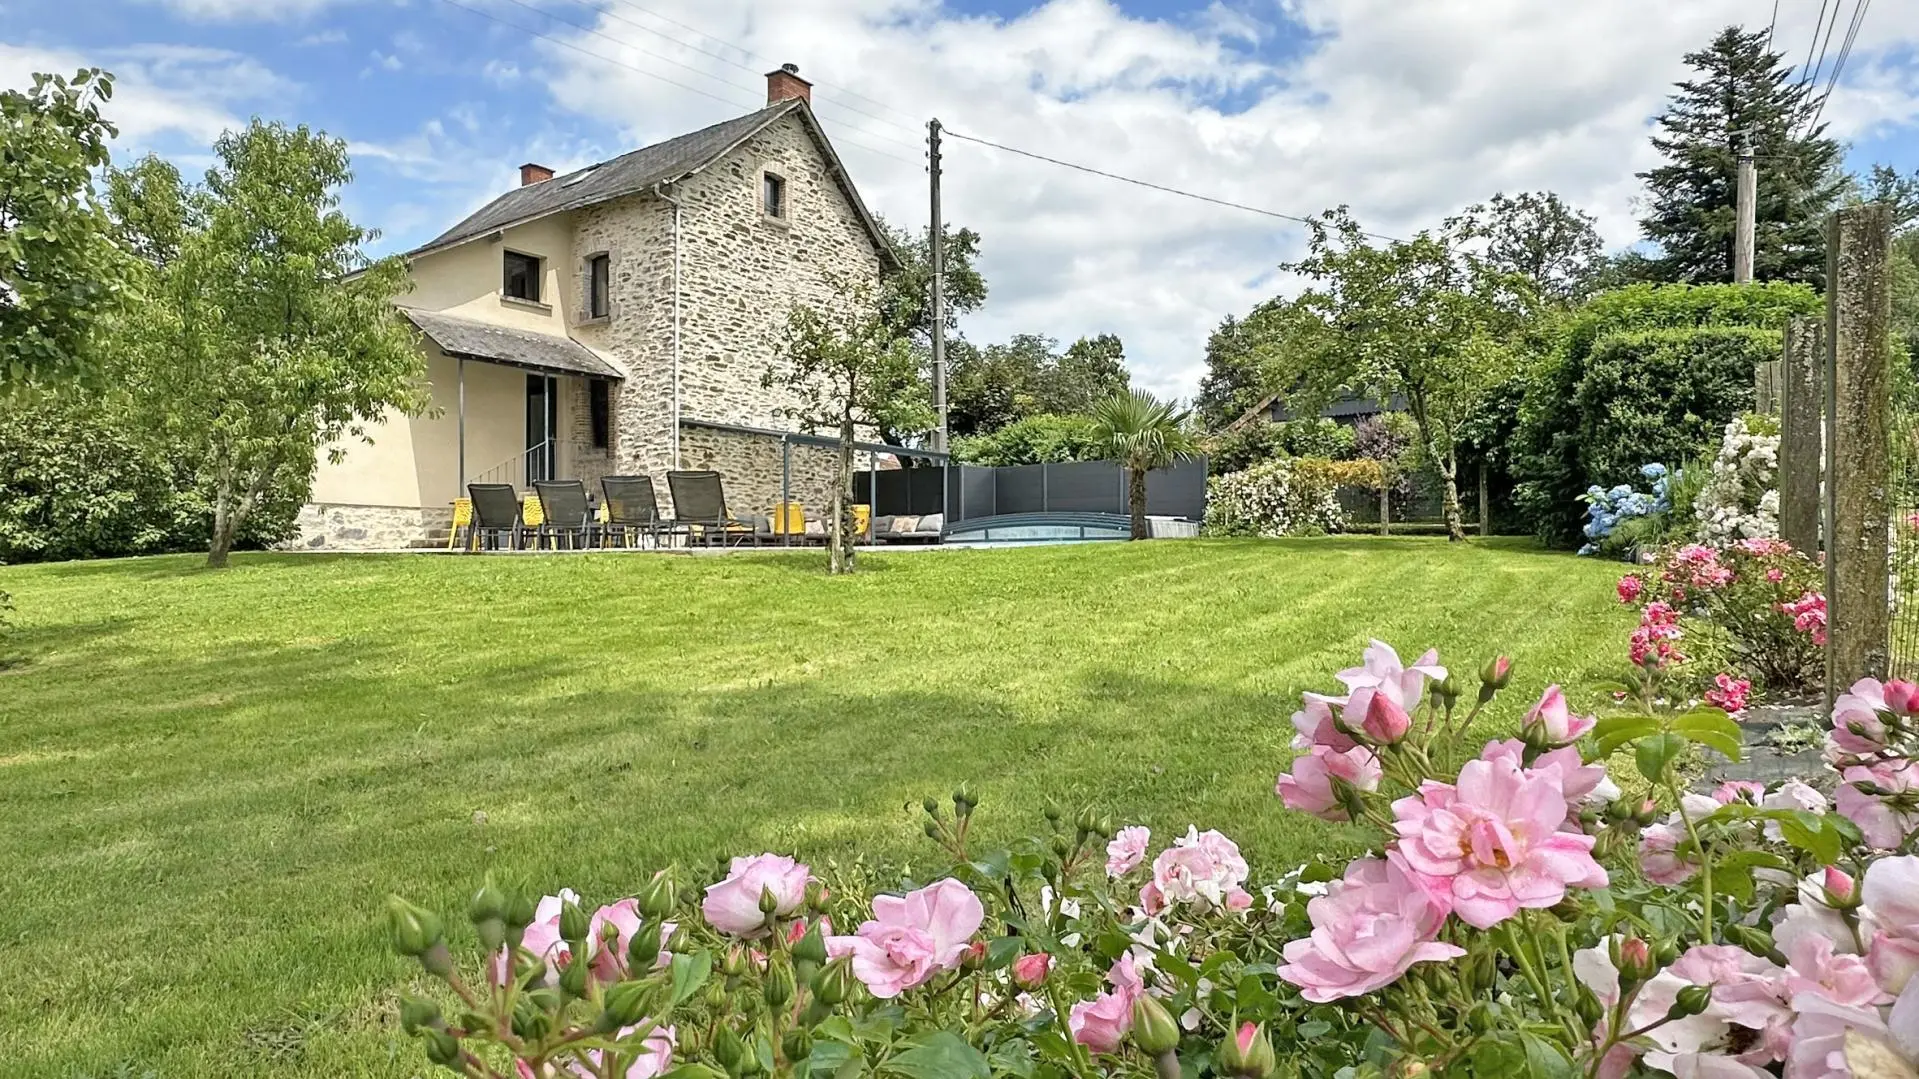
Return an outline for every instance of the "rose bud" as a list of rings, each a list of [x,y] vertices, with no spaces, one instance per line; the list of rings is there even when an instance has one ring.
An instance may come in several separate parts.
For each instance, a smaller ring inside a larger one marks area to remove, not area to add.
[[[1670,1021],[1676,1021],[1703,1013],[1710,1004],[1711,990],[1710,986],[1687,985],[1677,992],[1673,1005],[1669,1008],[1666,1018]]]
[[[640,912],[650,918],[663,920],[677,905],[677,892],[674,884],[665,871],[660,871],[653,876],[637,895],[637,904]]]
[[[598,1028],[607,1033],[640,1023],[651,1011],[653,1003],[651,987],[641,981],[623,981],[612,986],[606,991],[603,1002],[604,1010]]]
[[[1403,740],[1408,732],[1412,723],[1411,717],[1399,703],[1386,693],[1375,691],[1371,696],[1362,724],[1365,734],[1378,745],[1393,745]]]
[[[591,918],[577,902],[568,901],[561,904],[560,931],[561,937],[570,944],[583,951],[583,944],[590,931]]]
[[[420,1032],[425,1044],[425,1053],[430,1062],[455,1070],[462,1070],[462,1052],[459,1040],[446,1030],[438,1029],[428,1029]]]
[[[1245,1079],[1266,1079],[1276,1068],[1275,1054],[1261,1024],[1246,1022],[1225,1040],[1215,1058],[1217,1063],[1227,1074]]]
[[[1480,677],[1483,685],[1495,691],[1504,689],[1509,683],[1512,675],[1512,660],[1508,657],[1501,655],[1490,659],[1482,669]]]
[[[390,895],[388,902],[388,918],[391,942],[396,952],[402,955],[416,957],[424,955],[429,949],[443,940],[443,928],[439,917],[432,912],[416,906],[396,895]]]
[[[961,957],[961,970],[968,972],[976,972],[983,968],[987,957],[987,947],[985,942],[976,940],[969,944]]]
[[[1856,886],[1853,878],[1835,866],[1829,866],[1824,869],[1823,884],[1827,904],[1835,909],[1843,910],[1856,908],[1859,904]]]
[[[408,996],[401,999],[400,1020],[402,1028],[407,1034],[413,1034],[422,1028],[435,1028],[445,1026],[438,1005],[431,1001],[416,997]]]
[[[793,945],[791,954],[796,963],[811,963],[816,967],[825,963],[828,956],[821,919],[815,918]]]
[[[795,974],[790,965],[776,958],[769,962],[768,970],[762,984],[762,997],[771,1008],[777,1010],[793,998],[796,990]]]
[[[850,997],[857,982],[851,968],[851,956],[835,959],[823,967],[815,977],[812,984],[816,998],[823,1003],[830,1005],[840,1004]]]
[[[1136,1047],[1146,1056],[1156,1058],[1176,1051],[1180,1038],[1179,1029],[1172,1016],[1158,999],[1148,993],[1141,993],[1135,1000],[1132,1010],[1132,1025],[1131,1036]]]
[[[1658,971],[1650,945],[1642,938],[1628,935],[1619,945],[1618,969],[1623,982],[1635,984],[1643,983],[1653,977]]]
[[[1053,960],[1051,953],[1041,952],[1022,955],[1012,963],[1011,973],[1014,983],[1023,989],[1030,990],[1036,989],[1044,984],[1050,972]]]

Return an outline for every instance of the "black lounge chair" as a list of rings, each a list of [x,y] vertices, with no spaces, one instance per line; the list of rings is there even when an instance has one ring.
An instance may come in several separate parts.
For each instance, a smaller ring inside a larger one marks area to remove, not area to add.
[[[512,484],[489,483],[476,483],[467,485],[471,502],[471,520],[468,526],[465,548],[470,551],[486,549],[499,550],[502,536],[506,539],[506,549],[517,548],[522,533],[521,506],[515,489]]]
[[[687,531],[689,540],[696,534],[707,544],[717,542],[723,546],[732,541],[745,540],[757,545],[762,537],[756,523],[730,515],[727,510],[720,473],[709,470],[669,471],[667,477],[674,508],[673,526]]]
[[[533,486],[540,503],[543,519],[536,536],[536,543],[543,541],[553,549],[579,550],[594,546],[596,528],[584,483],[578,480],[563,481],[534,481]]]
[[[617,537],[621,546],[626,546],[631,537],[634,546],[641,546],[646,538],[651,537],[656,547],[666,524],[660,513],[651,476],[645,475],[605,476],[601,480],[607,513],[606,525],[609,535]]]

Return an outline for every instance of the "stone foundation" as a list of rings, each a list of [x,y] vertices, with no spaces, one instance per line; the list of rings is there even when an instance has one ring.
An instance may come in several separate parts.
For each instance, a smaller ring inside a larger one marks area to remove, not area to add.
[[[375,551],[405,549],[436,537],[443,537],[451,522],[451,508],[421,508],[327,504],[308,504],[302,508],[296,520],[297,535],[284,545],[287,549],[302,550]]]

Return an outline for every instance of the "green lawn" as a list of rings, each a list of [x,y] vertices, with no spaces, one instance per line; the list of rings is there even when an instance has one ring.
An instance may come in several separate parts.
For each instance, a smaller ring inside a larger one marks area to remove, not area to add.
[[[1195,822],[1227,831],[1270,871],[1351,841],[1339,829],[1284,813],[1271,795],[1300,690],[1327,689],[1373,634],[1409,649],[1433,643],[1472,665],[1495,648],[1514,654],[1525,694],[1552,679],[1587,687],[1612,673],[1632,619],[1610,599],[1616,568],[1512,544],[1335,538],[1294,542],[1200,541],[903,554],[870,558],[856,579],[825,578],[820,555],[459,557],[243,556],[221,574],[185,557],[0,569],[17,607],[16,666],[0,673],[0,1071],[31,1076],[403,1076],[425,1073],[419,1055],[388,1021],[393,984],[412,972],[384,950],[377,912],[390,889],[451,909],[489,865],[610,899],[668,860],[704,865],[717,854],[777,849],[820,860],[867,852],[898,860],[919,850],[917,802],[968,780],[981,796],[983,826],[1023,834],[1045,804],[1093,800],[1165,834]]]

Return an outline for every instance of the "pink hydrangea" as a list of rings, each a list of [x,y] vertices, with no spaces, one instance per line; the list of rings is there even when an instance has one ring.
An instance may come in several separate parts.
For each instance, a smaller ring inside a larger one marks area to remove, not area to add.
[[[1335,778],[1361,791],[1376,791],[1382,775],[1381,763],[1370,748],[1356,746],[1343,752],[1316,745],[1309,753],[1294,760],[1291,772],[1279,774],[1274,790],[1288,808],[1312,814],[1326,820],[1343,821],[1349,817],[1332,786]]]
[[[874,996],[886,1000],[925,983],[938,973],[958,967],[985,918],[983,905],[970,889],[958,880],[947,878],[901,896],[876,896],[873,901],[874,918],[863,923],[855,935],[828,938],[828,951],[835,956],[852,955],[852,972]]]
[[[1120,829],[1108,845],[1106,868],[1109,877],[1118,878],[1130,872],[1143,862],[1150,842],[1151,834],[1148,828],[1141,826],[1130,826]]]
[[[1094,1000],[1076,1003],[1070,1009],[1068,1023],[1071,1034],[1075,1041],[1098,1053],[1113,1053],[1118,1051],[1131,1028],[1133,1006],[1144,990],[1143,981],[1137,971],[1132,955],[1128,953],[1121,956],[1106,976],[1113,989],[1098,994]]]
[[[1608,877],[1592,856],[1594,837],[1562,830],[1569,813],[1563,787],[1554,774],[1538,771],[1527,772],[1509,758],[1470,761],[1461,769],[1457,785],[1427,781],[1418,793],[1393,803],[1401,849],[1409,865],[1464,922],[1485,929],[1513,916],[1520,908],[1548,908],[1562,900],[1568,887],[1605,887]]]
[[[1236,844],[1215,830],[1200,833],[1195,826],[1189,826],[1188,833],[1154,859],[1151,880],[1141,889],[1140,904],[1150,914],[1156,914],[1171,905],[1192,904],[1228,909],[1244,909],[1250,905],[1250,896],[1243,888],[1249,869]]]
[[[709,924],[722,932],[749,937],[762,935],[768,927],[769,917],[761,908],[762,895],[771,891],[775,904],[774,917],[788,917],[804,903],[806,889],[812,878],[809,868],[789,857],[767,853],[751,857],[741,856],[731,860],[728,877],[706,889],[701,911]]]
[[[1720,673],[1714,677],[1714,688],[1705,692],[1704,699],[1706,703],[1732,714],[1742,713],[1748,707],[1751,685],[1749,680],[1735,678],[1727,673]]]
[[[1636,602],[1644,590],[1645,584],[1644,580],[1636,574],[1629,574],[1621,577],[1617,583],[1616,590],[1619,599],[1622,604],[1630,605]]]
[[[1362,995],[1395,982],[1415,963],[1453,959],[1465,954],[1463,949],[1434,939],[1447,913],[1416,880],[1399,853],[1391,851],[1385,859],[1359,859],[1349,865],[1342,881],[1332,883],[1325,894],[1307,903],[1313,930],[1309,937],[1286,944],[1283,954],[1287,963],[1276,972],[1280,978],[1299,987],[1307,1000],[1320,1003]]]
[[[1589,716],[1575,716],[1571,712],[1561,687],[1555,684],[1549,686],[1522,721],[1522,728],[1539,727],[1546,745],[1563,746],[1576,741],[1590,731],[1596,724],[1596,718]]]

